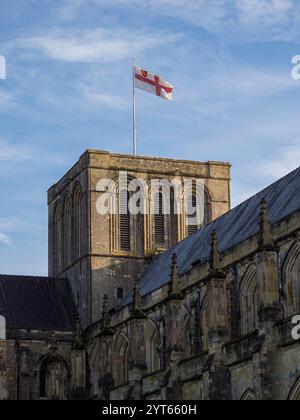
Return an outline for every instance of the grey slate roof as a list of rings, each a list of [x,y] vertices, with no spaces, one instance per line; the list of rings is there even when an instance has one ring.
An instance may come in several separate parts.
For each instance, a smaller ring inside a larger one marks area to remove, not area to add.
[[[219,243],[219,250],[222,252],[227,251],[258,233],[259,229],[259,223],[260,203],[264,198],[268,204],[270,222],[273,224],[300,210],[300,167],[294,171],[276,182],[200,230],[196,233],[162,254],[158,256],[141,278],[140,286],[142,295],[146,295],[158,289],[169,282],[170,271],[172,256],[176,252],[178,260],[179,275],[183,275],[189,272],[196,263],[205,262],[209,261],[210,253],[210,241],[213,230],[216,230]],[[132,302],[132,293],[123,301],[122,306],[126,306]]]
[[[6,318],[7,328],[14,329],[29,329],[47,331],[74,331],[76,314],[73,302],[73,298],[66,279],[51,278],[43,277],[15,276],[0,275],[0,314]]]

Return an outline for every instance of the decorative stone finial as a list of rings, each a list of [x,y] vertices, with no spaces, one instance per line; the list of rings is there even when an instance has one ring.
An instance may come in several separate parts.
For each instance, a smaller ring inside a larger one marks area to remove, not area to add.
[[[80,349],[84,348],[84,342],[83,333],[81,325],[80,317],[78,315],[76,319],[76,324],[75,337],[73,345],[73,349]]]
[[[169,287],[169,298],[173,298],[182,299],[183,297],[180,287],[180,279],[178,271],[177,256],[175,252],[172,257],[171,271]]]
[[[273,236],[268,214],[268,205],[265,199],[264,198],[261,202],[260,215],[260,223],[259,246],[260,250],[274,250],[275,245],[274,244]]]
[[[108,296],[105,294],[103,297],[102,310],[101,325],[101,329],[98,335],[99,337],[104,336],[110,336],[114,335],[114,330],[111,326],[111,314],[109,310],[108,301]]]
[[[142,298],[140,290],[139,279],[140,278],[136,277],[134,286],[133,291],[133,298],[132,313],[131,318],[144,318],[145,316],[142,307]]]
[[[220,254],[218,248],[218,243],[217,234],[215,230],[212,232],[211,239],[211,245],[210,264],[210,269],[213,270],[219,270],[220,268]]]
[[[218,243],[217,234],[215,230],[214,230],[211,235],[211,245],[210,260],[209,264],[210,266],[209,273],[206,279],[206,280],[210,285],[214,284],[216,287],[217,283],[218,285],[222,285],[222,282],[219,282],[219,280],[223,280],[226,279],[226,273],[223,268],[222,270],[221,263],[221,258],[220,253],[218,247]],[[211,282],[212,279],[217,279],[218,281],[216,282]]]

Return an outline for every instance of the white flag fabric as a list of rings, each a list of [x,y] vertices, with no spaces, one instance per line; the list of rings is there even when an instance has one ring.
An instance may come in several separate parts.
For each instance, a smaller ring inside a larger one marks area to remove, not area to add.
[[[135,79],[135,87],[142,90],[147,91],[147,92],[171,101],[173,98],[173,86],[169,83],[160,77],[154,74],[148,72],[135,65],[134,67]]]

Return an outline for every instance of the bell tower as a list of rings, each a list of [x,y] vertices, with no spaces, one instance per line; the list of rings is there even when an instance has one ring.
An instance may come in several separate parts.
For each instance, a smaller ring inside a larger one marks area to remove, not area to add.
[[[75,165],[55,184],[48,190],[49,226],[49,276],[68,278],[81,319],[84,328],[100,320],[103,297],[107,295],[109,308],[116,308],[132,288],[135,280],[147,267],[152,258],[192,234],[203,225],[222,215],[230,209],[230,164],[219,162],[203,162],[121,155],[102,151],[88,150],[83,154]],[[203,185],[203,213],[200,218],[191,211],[196,197],[196,192],[190,194],[190,198],[186,200],[185,189],[187,184],[193,192],[197,182]],[[133,201],[140,210],[132,213],[130,205]],[[183,185],[180,194],[173,185]],[[132,188],[128,187],[134,181],[135,189],[135,198]],[[103,211],[102,203],[107,206],[107,212]],[[169,187],[169,195],[164,193]]]

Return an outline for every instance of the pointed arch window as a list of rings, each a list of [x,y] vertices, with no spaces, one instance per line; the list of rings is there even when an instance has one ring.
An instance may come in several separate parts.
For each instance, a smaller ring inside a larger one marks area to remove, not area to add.
[[[51,400],[63,400],[66,398],[67,370],[66,365],[58,356],[53,358],[47,359],[42,363],[40,371],[40,398],[43,398]]]
[[[186,206],[187,210],[186,219],[186,235],[190,236],[197,232],[200,229],[212,221],[212,217],[211,204],[208,192],[204,188],[204,190],[199,191],[197,196],[197,188],[196,181],[192,181],[192,191],[187,191],[186,199],[187,201]]]
[[[202,351],[205,352],[208,350],[208,323],[209,319],[208,308],[208,300],[207,295],[205,295],[201,306],[201,337],[202,337],[201,341],[202,347]]]
[[[125,334],[121,333],[117,338],[115,343],[114,350],[116,363],[114,365],[114,372],[115,382],[117,386],[123,385],[127,383],[128,381],[129,357],[129,341]]]
[[[242,279],[239,292],[240,300],[241,326],[241,334],[244,335],[254,332],[258,327],[258,291],[256,279],[256,270],[254,266],[250,266],[246,271]]]
[[[191,315],[186,308],[186,313],[184,319],[184,330],[185,336],[184,343],[185,357],[188,358],[192,356],[193,344],[193,337],[194,339],[191,329]]]
[[[160,369],[160,365],[159,350],[160,342],[159,338],[158,329],[152,320],[148,320],[146,324],[145,332],[146,348],[146,360],[148,371],[149,373],[154,372]]]
[[[284,263],[283,268],[283,278],[284,300],[284,304],[285,316],[289,317],[299,313],[300,309],[300,247],[300,243],[295,243],[291,248]]]

